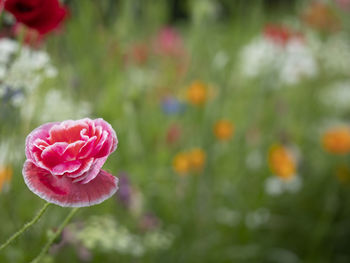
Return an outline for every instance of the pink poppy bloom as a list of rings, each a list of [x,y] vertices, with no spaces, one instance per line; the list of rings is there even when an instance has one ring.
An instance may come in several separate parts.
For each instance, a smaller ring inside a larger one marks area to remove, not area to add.
[[[183,39],[179,32],[174,29],[170,27],[163,27],[153,39],[153,54],[162,58],[166,60],[170,60],[175,67],[176,72],[178,76],[183,76],[188,70],[190,62],[190,57],[188,51],[185,46]]]
[[[95,205],[100,203],[112,196],[118,190],[118,179],[107,172],[101,169],[107,158],[117,147],[118,140],[112,126],[102,119],[97,119],[93,120],[86,118],[77,121],[70,120],[59,122],[46,123],[35,129],[27,136],[25,151],[27,159],[24,164],[23,170],[23,174],[25,182],[31,191],[48,202],[67,207],[79,207]]]
[[[176,30],[170,27],[166,27],[162,29],[161,29],[157,36],[156,37],[154,43],[154,47],[155,53],[160,54],[158,55],[172,56],[176,57],[179,56],[183,56],[185,52],[185,49],[182,37],[181,36]]]

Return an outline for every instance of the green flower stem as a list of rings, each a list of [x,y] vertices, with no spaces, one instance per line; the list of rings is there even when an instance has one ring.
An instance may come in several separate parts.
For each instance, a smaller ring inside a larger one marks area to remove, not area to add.
[[[50,237],[48,241],[44,246],[36,258],[31,261],[31,263],[38,263],[47,252],[56,238],[60,235],[64,228],[69,222],[74,215],[78,210],[80,208],[75,208],[71,210],[71,211],[62,223],[54,234]]]
[[[51,203],[46,202],[39,212],[37,214],[31,221],[26,223],[22,228],[15,233],[9,238],[8,238],[6,242],[3,243],[0,247],[0,251],[6,247],[19,236],[23,234],[24,232],[38,221],[47,209],[50,204]]]

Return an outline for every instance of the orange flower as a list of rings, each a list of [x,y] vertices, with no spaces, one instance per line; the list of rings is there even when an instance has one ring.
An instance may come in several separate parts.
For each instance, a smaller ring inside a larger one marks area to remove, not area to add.
[[[180,153],[179,153],[174,157],[173,162],[173,168],[178,174],[183,175],[184,175],[189,172],[190,168],[190,161],[188,157],[188,154],[184,152]]]
[[[173,168],[177,173],[181,175],[185,175],[190,172],[201,172],[203,169],[205,164],[206,158],[206,154],[202,149],[198,148],[195,148],[189,151],[179,153],[174,157],[173,162]]]
[[[269,153],[268,160],[271,171],[283,179],[289,180],[290,179],[296,174],[296,162],[294,157],[292,153],[285,147],[279,144],[275,144],[270,148]]]
[[[197,106],[202,105],[206,102],[208,96],[207,87],[205,84],[199,81],[194,81],[189,87],[187,91],[187,98],[190,103]]]
[[[330,153],[337,154],[346,154],[350,152],[350,127],[344,126],[343,127],[339,127],[333,128],[325,132],[325,133],[322,138],[322,143],[325,150]]]
[[[334,11],[327,5],[323,3],[319,2],[313,2],[309,8],[307,9],[302,18],[308,25],[317,29],[332,32],[336,31],[340,29],[340,20],[336,15]]]
[[[234,131],[234,127],[232,123],[230,121],[226,120],[220,120],[215,123],[213,131],[215,136],[220,140],[229,140],[232,136]]]
[[[0,166],[0,192],[2,191],[5,186],[5,185],[9,184],[9,183],[11,180],[13,172],[11,167],[7,166],[4,167]]]
[[[192,150],[188,153],[188,156],[191,167],[191,169],[198,172],[198,171],[202,171],[205,164],[206,156],[205,152],[201,149],[200,148],[196,148]]]

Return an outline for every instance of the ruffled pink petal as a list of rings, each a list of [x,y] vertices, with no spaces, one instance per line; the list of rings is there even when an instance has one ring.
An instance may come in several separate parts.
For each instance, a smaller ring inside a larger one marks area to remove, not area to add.
[[[99,150],[98,154],[95,155],[95,158],[100,158],[102,157],[110,154],[112,150],[113,144],[114,143],[112,138],[111,138],[107,132],[105,132],[106,134],[106,139],[101,146],[101,148]]]
[[[38,148],[38,149],[42,151],[47,147],[49,146],[49,143],[39,138],[35,140],[33,144],[34,144],[34,146]]]
[[[65,175],[71,178],[73,178],[84,177],[85,179],[86,174],[91,168],[94,162],[94,158],[91,158],[87,159],[79,160],[81,164],[81,166],[75,171],[70,173],[66,173]]]
[[[84,184],[78,183],[73,183],[71,179],[66,177],[56,178],[58,177],[53,176],[47,171],[35,166],[32,162],[27,160],[24,165],[23,170],[23,174],[25,182],[31,191],[46,201],[65,207],[81,207],[94,205],[102,202],[112,196],[118,190],[118,179],[105,171],[101,170],[97,176],[88,183]]]
[[[51,168],[64,161],[64,160],[62,157],[63,154],[68,146],[68,143],[64,142],[55,142],[55,143],[45,148],[45,149],[41,154],[42,161],[45,165],[46,167]]]
[[[49,133],[50,133],[49,141],[52,143],[57,142],[72,142],[76,141],[80,139],[80,133],[82,129],[87,129],[88,125],[84,122],[85,118],[81,120],[76,121],[70,120],[64,121],[55,125],[51,128]]]
[[[71,161],[76,160],[81,149],[81,148],[87,143],[81,140],[79,140],[75,142],[69,144],[65,150],[62,155],[62,159],[66,161]]]
[[[37,147],[34,143],[37,139],[41,139],[44,140],[44,138],[48,138],[50,129],[55,125],[59,123],[60,122],[50,122],[52,123],[47,123],[40,126],[35,129],[27,136],[26,140],[26,144],[25,152],[27,159],[33,160],[34,162],[34,159],[32,155],[33,148]]]
[[[92,137],[88,139],[88,140],[85,144],[80,150],[78,156],[78,158],[88,158],[86,157],[91,156],[91,152],[93,151],[95,143],[97,139],[97,137],[96,136],[92,136]]]
[[[72,173],[76,171],[80,168],[82,164],[81,161],[77,160],[73,161],[72,161],[61,163],[55,166],[51,169],[50,169],[52,174],[55,175],[62,175],[65,173]]]
[[[93,121],[94,120],[88,119],[90,118],[86,118],[83,120],[87,123],[88,127],[87,131],[83,134],[85,134],[89,137],[93,136],[94,134],[95,136],[95,125]]]
[[[95,178],[98,174],[100,170],[104,164],[107,158],[107,156],[105,157],[96,159],[90,168],[84,175],[80,177],[75,179],[73,182],[80,182],[84,184],[88,183],[89,182]]]
[[[110,138],[112,139],[112,146],[110,152],[111,153],[115,151],[117,147],[118,141],[116,134],[114,130],[110,124],[105,121],[101,118],[97,118],[99,119],[95,119],[94,122],[96,126],[100,126],[109,133]]]

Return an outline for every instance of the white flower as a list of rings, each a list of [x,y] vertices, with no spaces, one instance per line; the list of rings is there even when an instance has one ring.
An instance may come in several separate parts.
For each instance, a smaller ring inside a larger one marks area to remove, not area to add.
[[[229,58],[227,54],[223,51],[220,51],[216,53],[213,59],[212,65],[214,69],[219,70],[217,71],[223,70],[228,63],[229,62]]]
[[[290,41],[287,45],[285,49],[284,56],[284,61],[281,62],[280,78],[283,83],[290,84],[297,84],[302,78],[307,77],[314,77],[317,73],[317,67],[316,62],[312,54],[310,49],[305,46],[301,41]]]
[[[265,208],[260,208],[252,212],[250,212],[246,215],[245,222],[248,228],[254,229],[268,222],[270,218],[270,211]]]
[[[237,211],[224,207],[220,208],[216,211],[216,221],[220,224],[231,226],[235,226],[236,225],[240,222],[241,218],[241,214]]]
[[[265,184],[265,191],[270,195],[275,196],[280,195],[286,192],[290,193],[294,193],[300,190],[301,186],[302,186],[302,182],[299,176],[295,176],[292,178],[288,180],[283,179],[277,176],[271,176],[266,179]]]
[[[275,65],[278,61],[278,57],[281,52],[280,47],[276,45],[271,41],[269,41],[263,38],[256,38],[251,43],[244,47],[241,53],[241,64],[242,68],[241,69],[243,74],[249,77],[255,77],[263,73],[268,68]]]
[[[20,94],[23,96],[14,96],[9,98],[14,106],[18,107],[25,104],[24,100],[46,79],[54,77],[57,75],[57,71],[51,64],[49,55],[43,51],[33,50],[26,46],[20,46],[16,41],[2,37],[0,40],[0,84],[1,82],[0,91],[1,97],[7,94]]]
[[[345,111],[350,110],[350,80],[345,80],[347,81],[343,81],[335,83],[321,93],[320,98],[321,102],[327,106],[339,111]]]
[[[75,239],[80,242],[86,247],[90,249],[97,249],[111,252],[115,251],[121,254],[131,255],[137,257],[144,255],[147,249],[152,250],[166,249],[170,247],[174,238],[172,234],[159,229],[148,232],[143,235],[132,234],[126,227],[120,224],[111,216],[94,216],[86,220],[83,228],[79,228],[72,224],[68,227],[74,234]]]
[[[262,165],[263,157],[260,151],[259,150],[255,150],[248,153],[248,155],[246,157],[246,165],[250,170],[254,170],[254,171],[259,169]]]
[[[6,38],[1,38],[0,41],[0,65],[8,63],[11,56],[17,51],[19,46],[17,42],[13,40]]]
[[[61,121],[67,119],[79,119],[91,115],[91,106],[86,102],[78,102],[74,101],[67,96],[64,96],[61,91],[53,89],[48,92],[44,98],[44,103],[40,109],[39,117],[41,122],[57,121]]]
[[[16,88],[22,88],[28,92],[31,92],[37,88],[41,84],[44,79],[53,76],[46,74],[46,68],[52,68],[48,54],[42,51],[34,51],[26,47],[22,47],[20,54],[16,58],[9,66],[7,70],[6,76],[3,81],[10,86]]]
[[[174,237],[173,235],[164,231],[158,230],[154,230],[156,231],[151,231],[147,232],[144,238],[144,243],[147,248],[151,250],[167,249],[168,248],[172,245]]]
[[[5,66],[0,64],[0,79],[4,78],[6,74],[6,67]]]
[[[350,47],[345,35],[339,34],[329,38],[326,42],[320,45],[317,50],[317,53],[326,71],[326,72],[330,72],[335,73],[344,74],[348,76],[350,75]]]
[[[264,37],[260,37],[255,39],[243,49],[240,56],[241,68],[243,75],[249,77],[256,77],[265,74],[274,74],[279,76],[278,78],[281,84],[293,85],[298,83],[305,77],[310,78],[316,76],[318,71],[316,61],[309,47],[304,42],[299,39],[290,39],[284,46]]]

